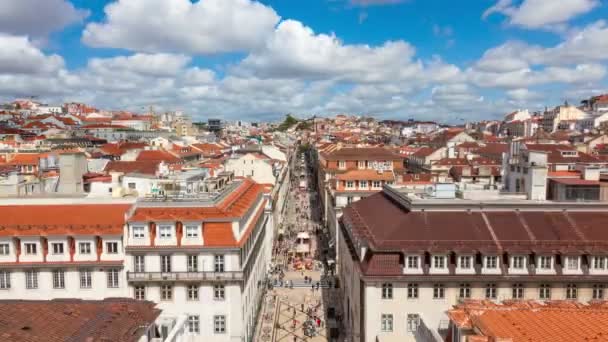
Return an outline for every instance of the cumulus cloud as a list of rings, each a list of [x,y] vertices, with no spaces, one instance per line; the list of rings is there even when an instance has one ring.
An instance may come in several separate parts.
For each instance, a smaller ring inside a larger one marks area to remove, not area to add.
[[[509,24],[530,29],[546,28],[552,25],[557,25],[566,23],[573,18],[590,11],[600,4],[598,0],[570,0],[557,2],[554,0],[525,0],[518,6],[513,4],[513,0],[499,0],[496,4],[488,9],[483,13],[482,17],[485,18],[495,13],[501,13],[509,18]]]
[[[133,51],[154,53],[161,52],[204,54],[238,51],[248,51],[261,45],[268,35],[272,33],[280,18],[273,9],[255,1],[247,0],[202,0],[193,3],[189,0],[119,0],[105,6],[106,22],[88,24],[83,32],[82,39],[85,44],[95,47],[121,48]]]
[[[164,53],[154,54],[143,54],[140,53],[129,56],[121,56],[113,58],[94,58],[88,61],[88,65],[89,69],[94,72],[121,75],[128,73],[132,73],[146,76],[159,77],[167,77],[174,76],[184,68],[190,62],[191,58],[187,56],[179,54],[168,54]]]
[[[2,0],[0,3],[0,32],[16,35],[26,35],[31,37],[44,39],[48,34],[58,31],[71,24],[80,22],[88,16],[89,11],[75,8],[72,3],[66,0]]]
[[[424,63],[415,58],[416,50],[412,45],[404,41],[389,41],[379,46],[372,46],[360,44],[344,44],[333,34],[317,34],[310,28],[295,20],[284,20],[277,28],[274,34],[269,38],[264,46],[248,55],[235,69],[235,73],[275,78],[300,78],[313,80],[328,79],[347,82],[373,83],[378,82],[413,81],[422,81],[426,79]],[[446,79],[457,72],[456,67],[447,65],[440,62],[433,62],[433,77]]]
[[[45,55],[39,48],[35,47],[27,37],[23,36],[16,36],[0,33],[0,74],[46,74],[55,72],[62,68],[64,64],[63,58],[57,55]]]

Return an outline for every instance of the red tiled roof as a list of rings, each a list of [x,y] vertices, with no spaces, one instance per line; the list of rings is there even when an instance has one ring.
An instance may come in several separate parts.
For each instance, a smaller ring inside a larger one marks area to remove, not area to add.
[[[412,156],[417,157],[426,157],[430,155],[437,150],[429,147],[422,147],[412,154]]]
[[[94,342],[112,341],[131,342],[138,342],[146,330],[141,328],[153,323],[160,314],[160,310],[156,308],[154,303],[147,301],[138,301],[131,299],[123,298],[121,299],[108,299],[101,301],[94,301],[75,299],[67,299],[47,301],[7,300],[0,301],[0,335],[3,341],[46,342],[81,341]]]
[[[111,172],[121,172],[126,174],[130,173],[145,174],[152,175],[156,175],[159,167],[160,161],[110,161],[105,165],[104,171],[108,173]]]
[[[577,151],[575,147],[569,145],[561,144],[532,144],[526,143],[526,150],[533,151],[548,152],[547,162],[553,164],[583,163],[592,163],[601,162],[598,158],[582,152],[578,152],[578,156],[562,156],[561,151]]]
[[[40,159],[44,157],[44,155],[36,153],[32,154],[21,153],[19,154],[15,154],[10,160],[8,164],[11,165],[38,165]]]
[[[381,173],[377,171],[370,169],[360,169],[362,170],[356,169],[358,170],[350,170],[344,173],[336,175],[336,179],[341,180],[351,181],[362,180],[369,180],[373,181],[375,180],[394,181],[394,174],[389,171],[385,171]]]
[[[599,186],[600,182],[598,181],[579,179],[581,178],[552,178],[551,181],[561,184],[567,185],[580,186]]]
[[[538,342],[604,341],[608,340],[608,308],[605,302],[593,303],[588,305],[572,302],[559,301],[542,303],[531,301],[506,302],[503,306],[486,301],[472,301],[457,305],[453,309],[448,311],[448,317],[458,326],[473,331],[472,334],[489,341]],[[485,341],[482,339],[475,339],[475,341]],[[473,340],[467,336],[467,341]]]
[[[158,150],[142,150],[139,154],[136,159],[138,161],[163,161],[169,164],[177,164],[182,163],[182,160],[179,158],[166,151]]]
[[[519,211],[512,210],[456,211],[449,210],[417,211],[408,211],[393,200],[384,191],[354,202],[343,210],[342,220],[353,235],[365,240],[373,252],[394,251],[422,251],[441,250],[445,252],[458,250],[494,252],[518,248],[529,252],[556,251],[565,251],[574,246],[577,250],[602,249],[608,248],[608,232],[603,227],[608,226],[608,212],[594,211]]]
[[[123,233],[123,227],[125,223],[125,215],[131,206],[126,204],[89,204],[85,205],[76,204],[72,205],[12,205],[0,206],[0,236],[38,236],[78,234],[90,235],[94,234],[107,235],[119,235]]]

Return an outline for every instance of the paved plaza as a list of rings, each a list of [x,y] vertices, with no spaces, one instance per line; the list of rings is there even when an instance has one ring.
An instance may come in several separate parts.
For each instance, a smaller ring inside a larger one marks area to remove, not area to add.
[[[287,342],[296,341],[338,341],[336,334],[338,325],[336,311],[340,307],[336,301],[338,297],[333,274],[327,264],[327,239],[323,232],[317,193],[311,187],[312,180],[311,172],[300,162],[299,155],[293,166],[291,189],[287,197],[283,219],[280,226],[278,239],[274,242],[273,263],[274,269],[270,277],[270,283],[258,321],[257,340],[262,341],[283,341]],[[304,244],[299,242],[301,237],[309,237]],[[300,180],[306,180],[306,187],[301,187]],[[328,317],[328,308],[333,315]],[[330,338],[333,330],[334,338]]]

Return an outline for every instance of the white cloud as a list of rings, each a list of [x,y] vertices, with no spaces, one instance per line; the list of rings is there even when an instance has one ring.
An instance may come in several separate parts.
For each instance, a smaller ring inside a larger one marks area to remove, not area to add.
[[[537,100],[541,99],[543,97],[540,93],[524,88],[520,88],[516,89],[510,90],[506,92],[509,98],[518,102],[522,102],[526,101]]]
[[[48,34],[60,30],[69,25],[75,23],[80,22],[89,15],[88,11],[80,9],[76,9],[68,0],[2,0],[0,3],[0,32],[16,35],[26,35],[31,37],[44,39]]]
[[[422,61],[415,59],[415,47],[404,41],[388,41],[379,46],[343,44],[335,35],[317,34],[310,28],[297,21],[285,19],[277,28],[275,33],[269,38],[264,47],[253,52],[244,59],[234,70],[237,74],[276,78],[298,78],[314,80],[328,79],[346,82],[376,83],[391,82],[422,82],[430,80],[425,74],[425,66]],[[446,80],[459,72],[457,67],[444,64],[440,61],[431,62],[433,78]]]
[[[496,4],[485,11],[482,17],[486,18],[494,13],[501,13],[509,17],[509,24],[530,29],[549,28],[553,25],[558,25],[566,23],[573,18],[590,11],[600,4],[597,0],[566,0],[562,1],[550,0],[524,0],[519,7],[514,5],[512,0],[499,0]]]
[[[133,73],[146,76],[159,77],[169,77],[174,76],[186,66],[191,61],[190,57],[178,54],[168,54],[164,53],[154,54],[143,54],[140,53],[129,56],[122,56],[111,58],[94,58],[89,60],[88,67],[90,70],[98,73],[103,73],[121,75],[125,73]]]
[[[57,55],[46,55],[36,47],[32,43],[27,37],[21,36],[14,36],[0,33],[0,74],[46,74],[55,72],[62,68],[64,64],[63,58]]]
[[[259,46],[274,29],[280,18],[273,9],[256,1],[246,0],[202,0],[193,3],[189,0],[119,0],[105,7],[106,21],[102,23],[91,23],[86,26],[82,38],[83,42],[94,47],[111,47],[143,52],[170,52],[200,54],[207,54],[236,51],[248,51]]]

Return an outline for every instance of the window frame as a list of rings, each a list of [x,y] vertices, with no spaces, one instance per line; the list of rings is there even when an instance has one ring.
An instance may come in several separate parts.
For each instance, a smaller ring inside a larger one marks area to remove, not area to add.
[[[381,288],[381,298],[384,299],[389,300],[393,299],[393,284],[391,283],[382,283]]]
[[[488,283],[487,285],[486,283],[485,294],[485,298],[488,299],[497,299],[497,285],[494,283]]]
[[[107,242],[106,243],[106,253],[111,254],[119,254],[119,243],[115,241],[109,241]]]
[[[459,256],[459,263],[458,265],[460,269],[464,269],[468,270],[472,268],[472,256],[468,255],[461,255],[463,256]]]
[[[64,243],[60,242],[53,242],[52,244],[51,242],[52,250],[52,254],[55,255],[61,255],[65,254],[64,249]],[[61,249],[60,250],[58,253],[57,249]]]
[[[187,301],[198,301],[199,299],[199,289],[198,285],[194,285],[190,284],[192,285],[187,285],[186,290],[186,297]]]
[[[604,292],[605,288],[604,284],[593,284],[592,291],[592,299],[597,300],[603,300],[604,298],[605,290]]]
[[[10,255],[10,243],[1,243],[0,246],[0,255]]]
[[[224,301],[226,298],[226,290],[225,285],[221,284],[214,284],[213,289],[213,299],[217,301]]]
[[[78,248],[79,254],[84,255],[88,255],[92,254],[91,242],[79,242],[78,244]]]
[[[471,297],[471,287],[470,283],[463,283],[459,284],[459,298],[466,299],[472,298]]]
[[[190,224],[185,226],[186,236],[186,238],[195,239],[195,238],[199,238],[199,226]]]
[[[84,269],[79,269],[79,283],[80,289],[91,289],[92,287],[92,273],[91,269],[87,268],[82,268]]]
[[[410,269],[419,269],[419,261],[420,257],[415,255],[408,255],[407,258],[407,268]],[[412,266],[413,265],[415,266]]]
[[[393,332],[394,328],[394,318],[393,314],[383,314],[385,313],[381,314],[381,332]]]
[[[512,299],[515,299],[520,300],[525,298],[525,286],[521,283],[516,283],[512,285]]]
[[[445,269],[446,267],[446,256],[442,255],[434,255],[433,258],[433,268],[436,269]],[[438,264],[440,264],[440,266],[437,266],[439,260],[442,261]]]
[[[434,284],[433,287],[433,299],[445,299],[445,285],[443,284]]]
[[[161,239],[169,239],[173,238],[173,226],[169,225],[159,225],[158,228],[159,233],[158,237]]]
[[[0,290],[10,290],[11,288],[11,272],[7,270],[0,270]]]
[[[54,269],[52,272],[52,281],[53,289],[64,289],[66,288],[65,277],[65,270],[61,269]]]
[[[546,270],[550,270],[554,267],[552,267],[553,261],[552,263],[553,258],[550,256],[540,256],[539,259],[539,269]],[[548,266],[547,264],[548,262]]]
[[[417,283],[408,283],[407,288],[407,299],[418,299],[419,297],[419,284]]]
[[[187,272],[190,273],[198,272],[198,259],[199,261],[198,255],[194,254],[189,254],[185,257],[187,257]]]
[[[492,255],[485,257],[485,268],[490,269],[497,269],[498,265],[498,256]]]
[[[144,239],[145,237],[145,230],[146,232],[145,226],[141,226],[137,225],[138,226],[132,226],[132,237],[135,239]],[[139,234],[140,232],[141,230],[141,234]]]
[[[551,286],[548,284],[540,284],[539,289],[539,299],[542,300],[551,300]]]
[[[214,272],[217,273],[221,273],[226,272],[225,261],[225,256],[220,254],[216,254],[215,256],[214,254]]]
[[[189,315],[187,319],[188,331],[191,334],[200,334],[200,319],[199,315]]]
[[[38,281],[38,271],[35,269],[30,269],[25,271],[25,286],[27,290],[34,289],[38,289],[39,286]]]
[[[134,299],[139,300],[146,300],[146,287],[143,285],[137,285],[135,286],[134,287]]]
[[[566,289],[566,299],[569,300],[574,300],[578,299],[578,288],[576,284],[567,284]]]
[[[214,334],[226,334],[227,330],[227,328],[226,324],[227,320],[225,315],[215,315],[213,316],[214,330]]]
[[[119,288],[120,286],[120,273],[118,269],[108,269],[107,271],[106,269],[107,284],[107,288]]]
[[[160,300],[163,301],[172,301],[173,299],[173,287],[174,286],[165,284],[160,286]]]
[[[29,242],[25,242],[24,245],[25,254],[28,255],[37,255],[37,243]]]

